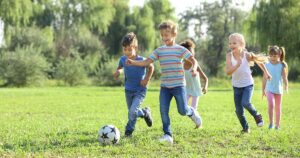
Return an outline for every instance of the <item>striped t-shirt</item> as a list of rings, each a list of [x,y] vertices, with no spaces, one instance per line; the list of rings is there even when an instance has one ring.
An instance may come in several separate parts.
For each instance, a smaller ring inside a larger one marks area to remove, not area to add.
[[[161,73],[161,87],[173,88],[174,87],[183,86],[185,85],[185,81],[183,65],[183,59],[187,59],[192,55],[186,48],[181,46],[177,44],[176,44],[172,46],[167,46],[165,45],[158,48],[154,50],[152,54],[148,57],[154,61],[158,60],[160,61]]]

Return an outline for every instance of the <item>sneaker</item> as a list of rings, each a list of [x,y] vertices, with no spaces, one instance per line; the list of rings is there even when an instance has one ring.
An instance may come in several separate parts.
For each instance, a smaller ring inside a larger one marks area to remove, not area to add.
[[[196,128],[197,128],[201,127],[202,123],[201,117],[200,116],[198,112],[192,108],[191,108],[193,112],[193,113],[190,117],[192,120],[196,125],[195,129]]]
[[[168,135],[169,134],[165,134],[158,140],[161,142],[167,142],[171,144],[173,144],[173,140],[172,136]]]
[[[244,129],[240,132],[243,133],[250,133],[250,129],[248,128],[249,129]]]
[[[280,127],[276,126],[275,129],[276,130],[280,130]]]
[[[269,124],[269,128],[270,130],[274,128],[273,124]]]
[[[152,125],[153,120],[152,119],[151,112],[149,107],[145,107],[145,108],[141,110],[144,112],[144,116],[143,117],[148,127],[151,127]]]
[[[132,135],[133,131],[125,131],[125,137],[132,137]]]
[[[262,117],[262,116],[263,115],[259,114],[254,117],[257,125],[258,127],[262,127],[264,123]]]

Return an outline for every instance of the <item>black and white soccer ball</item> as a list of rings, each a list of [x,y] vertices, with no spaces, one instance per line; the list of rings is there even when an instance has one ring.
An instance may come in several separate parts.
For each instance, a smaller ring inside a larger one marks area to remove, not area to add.
[[[99,130],[98,134],[98,138],[99,142],[105,145],[113,144],[117,144],[119,142],[120,138],[120,132],[117,127],[116,127],[113,125],[106,125],[102,127]]]

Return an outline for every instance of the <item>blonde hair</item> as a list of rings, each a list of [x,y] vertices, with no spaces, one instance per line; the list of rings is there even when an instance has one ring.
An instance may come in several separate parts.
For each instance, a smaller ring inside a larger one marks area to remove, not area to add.
[[[159,30],[163,30],[170,29],[172,33],[177,33],[177,24],[174,22],[170,20],[169,20],[162,22],[159,26]]]
[[[229,36],[229,40],[235,38],[233,39],[237,39],[240,43],[242,48],[245,49],[246,45],[246,43],[243,35],[239,33],[233,33]]]

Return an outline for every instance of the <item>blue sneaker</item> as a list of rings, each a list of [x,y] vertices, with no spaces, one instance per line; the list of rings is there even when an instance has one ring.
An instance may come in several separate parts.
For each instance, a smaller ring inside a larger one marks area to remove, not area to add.
[[[274,128],[273,124],[270,124],[269,127],[270,130]]]

